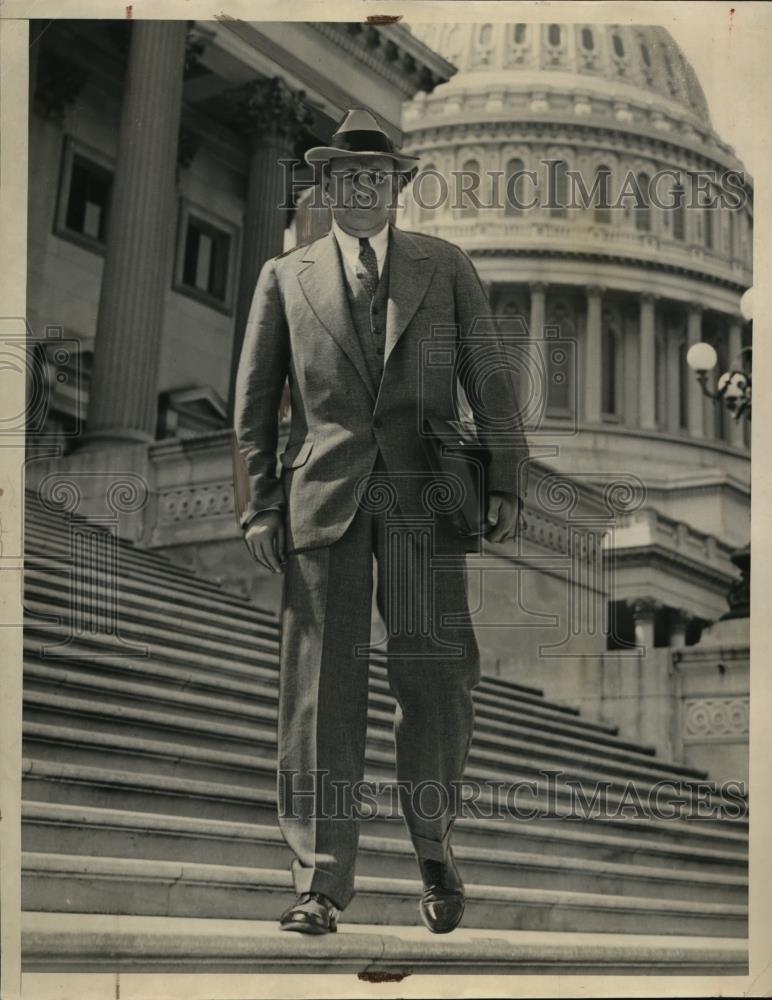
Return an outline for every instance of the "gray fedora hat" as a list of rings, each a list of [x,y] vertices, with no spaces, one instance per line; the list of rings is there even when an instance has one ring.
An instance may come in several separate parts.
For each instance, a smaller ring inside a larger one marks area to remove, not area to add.
[[[412,175],[417,169],[418,157],[397,152],[390,137],[380,126],[372,113],[363,108],[354,108],[347,111],[331,140],[331,145],[313,147],[305,153],[305,161],[312,165],[351,155],[368,156],[387,156],[396,163],[398,170]]]

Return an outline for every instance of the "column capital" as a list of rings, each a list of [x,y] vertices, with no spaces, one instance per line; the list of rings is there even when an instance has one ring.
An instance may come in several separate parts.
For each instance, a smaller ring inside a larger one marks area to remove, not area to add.
[[[649,291],[644,291],[639,293],[639,301],[644,304],[655,304],[662,297],[657,293]]]
[[[704,303],[697,301],[691,301],[687,303],[687,307],[689,312],[695,314],[702,314],[705,310]]]
[[[548,283],[543,281],[536,280],[536,281],[528,281],[529,290],[533,293],[545,293],[548,287]]]
[[[662,602],[651,596],[643,596],[628,601],[634,620],[638,621],[651,620],[663,607]]]
[[[587,297],[602,297],[605,293],[607,289],[606,286],[595,284],[590,284],[585,287]]]
[[[229,104],[233,123],[238,127],[247,131],[255,138],[273,136],[294,144],[305,126],[309,125],[311,120],[310,113],[303,103],[304,92],[292,90],[281,77],[254,79],[240,87],[227,91],[225,95]]]

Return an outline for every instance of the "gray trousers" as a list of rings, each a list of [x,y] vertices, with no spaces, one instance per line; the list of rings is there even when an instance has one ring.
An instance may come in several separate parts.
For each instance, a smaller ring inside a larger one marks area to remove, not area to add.
[[[368,651],[370,640],[374,555],[377,563],[377,605],[387,631],[387,666],[389,683],[396,700],[394,731],[400,808],[418,858],[445,858],[454,816],[454,786],[462,777],[472,736],[474,713],[471,692],[480,679],[479,652],[469,616],[464,550],[439,519],[404,518],[378,509],[378,502],[362,504],[342,537],[329,546],[288,553],[283,584],[278,737],[278,795],[280,828],[295,857],[291,866],[296,892],[320,891],[342,909],[352,898],[360,821],[351,808],[351,791],[364,777],[368,695]]]

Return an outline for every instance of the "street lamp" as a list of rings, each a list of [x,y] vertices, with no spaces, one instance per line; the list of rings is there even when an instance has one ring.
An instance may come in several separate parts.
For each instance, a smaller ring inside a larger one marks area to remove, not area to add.
[[[716,366],[718,358],[713,346],[703,341],[690,346],[686,356],[686,363],[695,373],[704,395],[727,408],[736,421],[744,417],[751,421],[751,399],[752,381],[751,376],[752,348],[748,346],[741,349],[728,370],[717,379],[715,391],[708,388],[708,375]],[[730,588],[727,598],[730,610],[722,616],[722,620],[750,617],[750,568],[751,562],[750,543],[733,551],[730,557],[733,564],[740,570],[741,576]],[[743,317],[748,321],[752,320],[752,289],[748,289],[741,300],[740,307]]]
[[[686,356],[686,362],[695,373],[704,395],[725,405],[734,418],[738,420],[743,416],[751,420],[751,397],[752,383],[750,367],[753,349],[749,346],[741,349],[729,369],[718,378],[715,392],[708,389],[708,375],[716,366],[718,358],[713,346],[705,342],[699,342],[690,347]]]

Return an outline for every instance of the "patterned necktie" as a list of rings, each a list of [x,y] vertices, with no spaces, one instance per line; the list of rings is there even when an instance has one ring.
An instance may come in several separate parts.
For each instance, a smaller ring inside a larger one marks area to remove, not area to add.
[[[357,274],[360,279],[367,294],[370,299],[374,297],[377,287],[379,279],[377,260],[376,254],[369,242],[368,238],[359,238],[360,249],[359,252],[359,261],[362,266],[362,270],[358,270]]]

